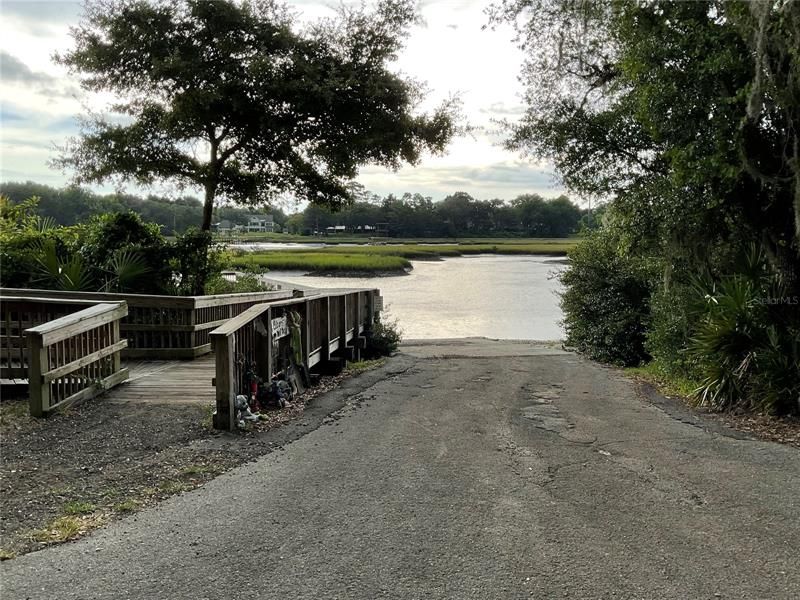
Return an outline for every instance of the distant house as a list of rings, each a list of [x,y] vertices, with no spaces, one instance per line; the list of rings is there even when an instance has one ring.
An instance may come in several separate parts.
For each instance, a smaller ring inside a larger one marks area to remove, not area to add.
[[[211,224],[211,231],[223,234],[231,233],[232,225],[231,221],[224,219],[219,222]]]
[[[248,223],[245,228],[247,232],[257,232],[262,233],[267,232],[271,233],[275,231],[276,227],[272,215],[255,215],[251,216]]]
[[[335,233],[343,233],[346,231],[346,227],[343,225],[335,225],[337,226],[332,226],[326,227],[326,232],[330,234]]]

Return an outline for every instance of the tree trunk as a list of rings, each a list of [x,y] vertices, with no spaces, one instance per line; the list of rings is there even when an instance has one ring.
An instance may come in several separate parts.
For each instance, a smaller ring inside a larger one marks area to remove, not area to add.
[[[204,231],[210,231],[215,197],[218,184],[218,177],[220,170],[220,165],[218,153],[219,141],[215,134],[215,130],[212,126],[208,131],[209,135],[210,152],[209,161],[209,168],[207,176],[205,180],[205,194],[203,210],[203,219],[201,229]]]
[[[216,191],[216,182],[207,182],[205,185],[205,194],[203,210],[202,230],[206,231],[210,230]]]

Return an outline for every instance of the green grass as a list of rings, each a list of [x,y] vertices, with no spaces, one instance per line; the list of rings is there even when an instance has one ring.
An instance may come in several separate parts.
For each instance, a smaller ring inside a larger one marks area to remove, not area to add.
[[[199,464],[194,464],[196,465],[191,465],[182,469],[180,474],[187,476],[207,474],[216,474],[221,472],[221,468],[215,465]]]
[[[234,257],[230,261],[230,267],[252,269],[265,268],[273,270],[304,270],[320,272],[352,271],[363,272],[398,272],[411,267],[411,263],[403,257],[360,253],[328,253],[317,250],[300,252],[286,251],[255,253]]]
[[[96,506],[88,502],[76,501],[72,501],[64,504],[63,512],[67,515],[79,515],[92,513],[96,510]]]
[[[68,515],[57,518],[41,529],[35,530],[31,533],[32,540],[43,543],[58,543],[67,541],[77,537],[89,530],[100,526],[105,523],[105,519],[100,516],[76,516]]]
[[[318,236],[278,233],[242,233],[232,238],[228,236],[214,236],[223,241],[238,241],[250,243],[255,242],[300,243],[355,244],[366,244],[372,242],[377,242],[395,244],[489,244],[493,245],[510,244],[525,244],[533,242],[563,242],[578,237],[562,238],[495,237],[457,237],[421,238],[404,238],[394,237],[390,238],[365,235],[341,234]]]
[[[654,361],[640,367],[630,368],[625,368],[625,373],[630,376],[644,380],[656,386],[662,394],[669,396],[676,396],[684,398],[694,403],[696,402],[696,391],[700,386],[699,382],[683,377],[672,374],[666,370],[657,362]]]
[[[385,364],[386,361],[383,357],[378,359],[354,361],[352,362],[347,362],[346,371],[352,374],[359,374],[375,368],[377,368]]]
[[[315,272],[400,272],[411,267],[410,260],[437,260],[441,258],[480,254],[565,256],[575,245],[577,241],[566,239],[528,241],[524,243],[505,243],[509,240],[491,244],[402,244],[343,246],[334,246],[314,249],[270,250],[235,254],[229,260],[228,266],[232,268],[255,270],[305,270]]]
[[[133,512],[138,509],[142,504],[136,500],[131,499],[121,502],[117,503],[113,505],[113,511],[120,513],[124,513]]]
[[[184,492],[192,489],[192,486],[186,483],[179,481],[168,481],[160,484],[157,489],[159,492],[167,494],[176,494]]]

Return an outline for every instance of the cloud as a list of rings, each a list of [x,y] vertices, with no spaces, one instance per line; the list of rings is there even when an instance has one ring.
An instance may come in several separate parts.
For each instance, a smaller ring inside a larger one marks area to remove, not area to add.
[[[509,106],[502,102],[495,102],[487,107],[482,107],[478,110],[482,113],[498,118],[519,117],[526,113],[526,106],[519,104]]]
[[[0,102],[0,123],[8,123],[18,121],[24,121],[26,118],[25,114],[6,102]]]
[[[538,193],[546,197],[556,196],[563,193],[549,166],[521,161],[497,162],[483,166],[421,166],[414,168],[404,168],[394,174],[378,168],[364,168],[359,179],[367,188],[380,194],[394,193],[399,194],[406,191],[417,192],[439,199],[457,190],[465,191],[479,198],[497,198],[510,199],[525,193]]]
[[[14,82],[26,84],[45,84],[55,82],[55,78],[45,73],[34,71],[19,59],[5,51],[0,51],[0,76],[4,82]]]
[[[80,88],[70,81],[63,78],[59,78],[40,71],[35,71],[19,59],[5,51],[0,51],[0,78],[5,85],[16,84],[30,88],[43,97],[59,99],[78,96],[81,92]]]
[[[2,2],[0,10],[3,19],[9,19],[14,21],[16,26],[21,28],[34,35],[49,35],[52,28],[76,23],[82,13],[82,6],[81,2],[61,1],[31,1],[14,0]]]

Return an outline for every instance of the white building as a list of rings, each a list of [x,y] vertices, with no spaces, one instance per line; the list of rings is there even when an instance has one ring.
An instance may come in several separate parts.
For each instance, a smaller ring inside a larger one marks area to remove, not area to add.
[[[262,233],[267,232],[271,233],[275,231],[275,225],[272,214],[267,215],[255,215],[251,216],[247,225],[245,228],[247,232],[258,232]]]

